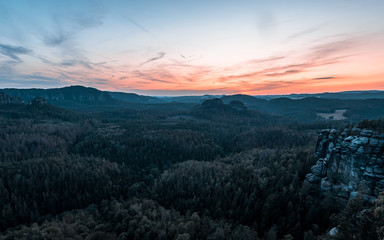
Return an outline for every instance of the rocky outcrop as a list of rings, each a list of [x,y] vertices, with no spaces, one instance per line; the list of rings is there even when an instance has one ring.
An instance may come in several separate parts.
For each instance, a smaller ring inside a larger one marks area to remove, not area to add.
[[[39,97],[36,97],[30,101],[30,105],[35,106],[43,106],[48,105],[47,101],[43,98]]]
[[[378,196],[380,192],[384,191],[384,134],[372,130],[355,128],[351,128],[338,131],[334,129],[322,130],[319,136],[316,153],[317,162],[311,169],[311,173],[307,174],[306,180],[313,184],[320,186],[323,192],[330,191],[336,195],[347,199],[361,194],[367,198],[374,198]]]
[[[23,102],[20,98],[16,97],[12,97],[6,94],[7,93],[0,92],[0,105],[7,104],[23,104]]]

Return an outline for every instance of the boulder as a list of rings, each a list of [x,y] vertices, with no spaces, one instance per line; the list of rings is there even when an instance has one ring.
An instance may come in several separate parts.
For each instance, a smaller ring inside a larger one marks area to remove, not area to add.
[[[367,137],[371,137],[373,134],[373,130],[371,130],[363,129],[360,133],[361,136]]]
[[[364,154],[364,148],[365,147],[361,146],[357,149],[357,153],[362,154]]]
[[[344,139],[346,141],[350,141],[354,140],[354,137],[353,136],[349,136]]]
[[[321,177],[315,176],[314,174],[310,173],[306,175],[306,180],[311,183],[313,184],[320,183],[321,181]]]
[[[369,145],[374,146],[374,147],[378,146],[379,142],[379,140],[375,138],[371,138],[369,142]]]
[[[381,180],[377,182],[374,190],[375,194],[375,195],[379,195],[381,193],[379,192],[384,192],[384,179]]]
[[[367,137],[360,137],[357,139],[359,139],[362,145],[367,145],[369,141],[369,138]]]
[[[337,227],[334,227],[327,233],[331,236],[335,236],[338,232],[338,228]]]
[[[320,176],[322,176],[322,166],[318,164],[315,165],[311,167],[311,172],[316,176],[322,177]]]
[[[374,173],[380,175],[384,175],[384,170],[381,166],[375,165],[374,164],[373,168],[372,168]]]
[[[323,178],[321,181],[321,189],[323,192],[330,191],[332,188],[333,184],[329,181],[328,180],[327,178]]]

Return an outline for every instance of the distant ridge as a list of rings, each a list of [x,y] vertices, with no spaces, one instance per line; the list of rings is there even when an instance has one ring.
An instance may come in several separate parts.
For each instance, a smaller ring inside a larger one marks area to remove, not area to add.
[[[169,102],[190,103],[201,103],[206,100],[217,98],[220,98],[226,95],[202,95],[200,96],[182,96],[168,97],[164,97],[160,98],[164,101]]]
[[[115,92],[107,92],[112,98],[120,101],[134,103],[159,103],[164,102],[163,100],[155,97],[139,95],[134,93]]]
[[[278,95],[266,95],[254,96],[260,98],[267,99],[271,99],[283,97],[286,97],[294,99],[298,99],[310,97],[326,98],[339,99],[349,100],[358,99],[363,99],[384,98],[384,91],[374,90],[369,90],[367,91],[353,91],[333,92],[329,92],[310,94],[300,94]]]
[[[224,96],[221,98],[224,103],[228,103],[232,101],[240,101],[247,105],[256,104],[261,104],[259,103],[265,104],[267,100],[256,97],[258,96],[254,96],[239,94],[235,94],[237,95],[232,95]]]
[[[236,100],[244,102],[246,104],[250,104],[262,101],[280,98],[301,99],[311,97],[331,99],[351,100],[356,99],[384,99],[384,91],[375,90],[363,91],[326,92],[322,93],[308,94],[271,95],[246,95],[242,94],[226,95],[211,95],[189,96],[161,97],[148,96],[130,93],[111,91],[103,91],[95,88],[76,85],[61,88],[41,89],[36,88],[24,89],[10,88],[0,89],[0,92],[3,92],[13,97],[18,97],[25,102],[28,102],[35,97],[40,97],[44,98],[50,103],[56,103],[64,101],[72,101],[80,103],[117,103],[113,101],[133,103],[163,103],[168,102],[191,103],[201,103],[206,100],[216,98],[221,98],[224,103],[228,103],[232,100]]]
[[[5,89],[0,90],[13,97],[18,97],[24,101],[24,102],[28,102],[32,99],[39,97],[44,98],[48,102],[52,104],[65,103],[73,102],[80,103],[110,103],[114,101],[112,97],[108,94],[102,91],[92,88],[80,86],[69,86],[69,87],[46,89],[17,89],[13,88]]]
[[[62,88],[44,89],[0,89],[0,92],[4,92],[3,102],[9,102],[13,99],[18,99],[23,102],[28,103],[35,98],[44,98],[49,105],[70,109],[74,109],[90,111],[119,111],[122,109],[130,109],[152,111],[159,111],[163,108],[186,109],[190,109],[208,100],[216,99],[220,99],[225,106],[234,101],[238,103],[237,107],[243,104],[246,109],[253,111],[262,112],[286,117],[300,121],[304,121],[324,120],[324,116],[331,116],[329,120],[333,120],[332,116],[338,112],[343,112],[342,117],[349,121],[359,121],[366,118],[384,118],[384,91],[356,91],[333,93],[307,94],[299,94],[268,96],[253,96],[240,94],[230,95],[213,95],[191,96],[167,97],[160,97],[144,96],[133,93],[114,92],[102,91],[94,88],[79,86],[71,86]],[[232,112],[237,114],[236,110]]]
[[[85,108],[91,105],[103,106],[112,105],[120,105],[125,103],[123,102],[132,103],[159,103],[163,100],[153,97],[143,96],[132,93],[112,92],[102,91],[95,88],[81,86],[75,85],[77,86],[70,86],[61,88],[43,89],[31,88],[33,89],[20,89],[12,88],[0,89],[0,92],[3,92],[10,96],[18,98],[25,102],[29,102],[36,97],[44,98],[48,103],[53,105],[72,108]]]

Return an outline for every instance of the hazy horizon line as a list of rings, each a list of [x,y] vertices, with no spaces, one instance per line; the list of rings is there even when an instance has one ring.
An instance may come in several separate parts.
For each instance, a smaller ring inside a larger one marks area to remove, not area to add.
[[[187,93],[183,95],[171,95],[173,94],[165,95],[156,95],[141,93],[147,91],[142,89],[135,89],[131,91],[114,89],[116,90],[106,90],[90,86],[78,85],[65,85],[67,86],[46,88],[42,87],[10,87],[0,88],[0,90],[5,89],[22,89],[26,90],[31,89],[40,89],[42,90],[59,89],[71,87],[79,87],[90,88],[105,92],[113,92],[142,95],[142,96],[159,97],[188,97],[211,96],[226,96],[237,95],[260,96],[278,96],[301,95],[313,95],[329,93],[329,94],[336,93],[343,93],[364,92],[384,92],[384,90],[377,89],[363,90],[359,89],[353,90],[338,91],[332,92],[334,91],[316,92],[295,92],[276,94],[250,94],[238,92],[230,93],[197,93],[195,94]],[[151,90],[154,91],[171,91],[175,93],[179,92],[188,91],[196,91],[194,90]],[[204,92],[204,90],[201,91]]]

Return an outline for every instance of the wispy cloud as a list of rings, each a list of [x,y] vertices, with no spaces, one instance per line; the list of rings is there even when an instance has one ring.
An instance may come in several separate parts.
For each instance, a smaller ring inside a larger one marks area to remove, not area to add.
[[[259,59],[255,59],[247,61],[246,63],[249,64],[258,64],[270,62],[275,62],[279,60],[285,59],[287,57],[283,56],[274,56],[272,57]]]
[[[0,73],[3,74],[12,74],[10,73],[14,72],[14,66],[20,63],[20,61],[10,60],[8,61],[6,61],[0,62]]]
[[[268,58],[251,60],[241,65],[229,67],[221,75],[218,80],[223,83],[228,82],[239,81],[247,78],[250,81],[267,80],[264,78],[278,78],[313,71],[313,69],[320,68],[329,65],[342,63],[343,61],[347,61],[348,57],[352,56],[351,49],[353,49],[360,43],[361,39],[357,38],[353,38],[346,36],[340,36],[344,39],[332,41],[331,42],[318,44],[308,48],[307,50],[303,49],[303,52],[308,52],[301,56],[293,58],[290,56],[273,56]],[[315,78],[312,80],[326,80],[332,79],[335,77],[329,77],[325,78]],[[290,64],[285,64],[289,61],[294,62]],[[276,82],[270,85],[275,86]],[[259,69],[256,71],[253,69]],[[293,61],[289,59],[294,59]]]
[[[72,35],[74,31],[72,25],[71,30],[71,32],[68,28],[68,30],[64,30],[63,27],[62,19],[57,16],[52,16],[52,21],[54,24],[54,28],[47,31],[47,30],[41,32],[41,34],[43,39],[43,43],[50,47],[54,47],[62,45],[62,44],[71,39]]]
[[[344,56],[344,55],[348,56],[350,53],[346,54],[347,50],[348,50],[354,47],[359,44],[359,39],[355,38],[347,38],[342,40],[329,42],[329,43],[320,44],[313,47],[309,55],[309,60],[316,61],[332,58],[332,59],[336,59]]]
[[[63,13],[58,15],[56,14],[52,15],[52,22],[54,25],[54,27],[49,29],[41,30],[41,34],[44,42],[47,46],[54,47],[61,46],[67,42],[75,39],[77,34],[82,31],[88,29],[100,26],[103,24],[102,18],[103,18],[101,13],[96,13],[88,10],[81,13],[74,13],[70,15],[67,15]]]
[[[171,80],[173,77],[171,75],[163,71],[162,72],[150,71],[144,72],[136,70],[137,71],[133,71],[132,73],[135,78],[144,79],[153,82],[157,82],[170,84],[174,84],[174,82],[168,81]],[[162,77],[168,79],[169,80],[162,79],[161,79]]]
[[[256,91],[271,90],[287,88],[288,88],[303,84],[301,82],[287,81],[278,81],[274,82],[268,82],[257,84],[256,84],[248,90],[252,91]]]
[[[128,20],[128,21],[139,29],[146,33],[157,40],[159,40],[158,38],[153,32],[149,30],[141,24],[138,23],[138,22],[131,18],[126,16],[123,17],[127,20]]]
[[[74,66],[79,65],[84,67],[88,69],[93,69],[92,65],[93,65],[90,61],[84,60],[79,60],[74,59],[70,60],[64,61],[59,65],[64,66]]]
[[[62,12],[52,14],[51,21],[53,27],[41,29],[38,33],[42,39],[42,43],[49,48],[54,48],[56,52],[59,50],[58,54],[56,53],[57,58],[61,59],[61,62],[51,60],[46,57],[39,57],[43,62],[55,67],[69,67],[78,66],[93,70],[93,63],[87,58],[87,52],[79,46],[78,41],[79,33],[88,29],[97,27],[103,25],[103,11],[96,6],[88,6],[87,11],[75,12],[69,14]]]
[[[0,44],[0,53],[16,61],[21,62],[21,60],[19,56],[18,55],[28,54],[32,53],[32,50],[19,46],[13,46],[4,44]]]
[[[62,31],[57,31],[57,32],[49,34],[47,34],[43,37],[44,41],[45,44],[52,47],[58,46],[62,45],[62,44],[70,39],[70,36]]]
[[[322,77],[318,78],[313,78],[313,80],[324,80],[333,79],[336,77]]]
[[[284,76],[292,74],[294,74],[302,72],[302,70],[288,70],[283,72],[278,72],[266,74],[264,75],[272,77],[280,76]]]
[[[153,57],[148,59],[144,62],[139,65],[140,66],[142,66],[148,63],[158,60],[163,58],[166,54],[165,52],[160,52],[155,56]]]
[[[153,78],[147,78],[147,80],[154,82],[168,83],[172,83],[172,82],[164,80]]]
[[[95,78],[93,79],[92,79],[91,83],[95,83],[99,85],[108,85],[109,83],[109,79],[101,78]]]
[[[77,13],[79,14],[75,14],[67,17],[73,22],[74,25],[79,31],[91,28],[100,27],[103,23],[103,19],[104,11],[101,9],[93,9],[93,11],[88,11],[85,15],[83,11]],[[92,5],[93,4],[95,3],[91,1]]]
[[[49,77],[44,75],[40,73],[32,73],[34,74],[26,75],[21,74],[17,75],[14,74],[10,75],[6,75],[0,74],[0,87],[21,87],[30,86],[30,84],[33,84],[33,86],[38,87],[56,87],[65,85],[65,82],[62,81],[58,79]]]
[[[289,36],[286,38],[290,40],[293,39],[298,38],[303,36],[308,35],[317,31],[321,28],[319,27],[312,27],[314,28],[310,28],[305,30]]]
[[[287,65],[283,65],[270,68],[265,68],[258,71],[250,71],[242,74],[230,75],[225,75],[220,78],[221,83],[222,82],[226,82],[227,81],[246,78],[263,77],[275,77],[289,75],[296,74],[305,71],[305,70],[314,66],[313,64],[289,64]]]
[[[0,62],[0,74],[13,74],[17,71],[15,71],[15,66],[23,62],[23,61],[20,57],[20,55],[33,55],[33,51],[27,48],[20,46],[16,46],[4,44],[0,44],[0,55],[4,55],[3,56],[8,59]]]
[[[327,65],[341,64],[348,61],[348,57],[352,54],[355,48],[360,43],[357,39],[349,38],[345,35],[343,39],[337,39],[326,43],[322,42],[314,42],[309,46],[303,47],[301,51],[296,53],[277,54],[274,56],[253,59],[229,66],[201,66],[186,62],[184,56],[176,60],[172,59],[163,63],[154,65],[149,68],[142,71],[134,71],[130,74],[123,77],[124,84],[133,83],[131,87],[141,87],[144,89],[171,89],[182,88],[189,85],[195,89],[204,90],[212,86],[216,90],[220,89],[229,92],[270,92],[293,91],[302,91],[311,86],[323,85],[332,79],[339,80],[339,78],[331,75],[316,77],[316,74],[323,74],[328,71],[323,71]],[[163,58],[166,54],[160,54],[147,60],[146,63]]]

